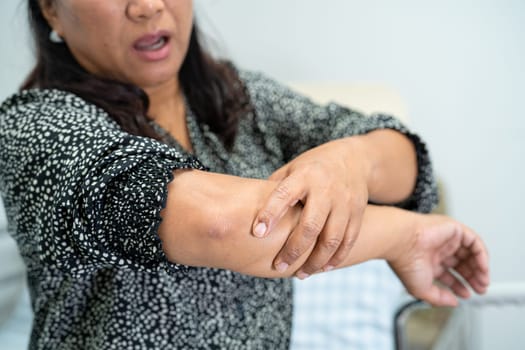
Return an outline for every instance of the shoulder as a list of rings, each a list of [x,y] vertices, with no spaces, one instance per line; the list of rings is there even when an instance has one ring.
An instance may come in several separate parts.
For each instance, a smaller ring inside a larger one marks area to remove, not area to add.
[[[78,96],[70,92],[56,89],[40,89],[36,88],[19,92],[7,98],[0,106],[0,112],[3,113],[14,110],[25,110],[24,106],[48,106],[58,108],[74,108],[81,109],[92,114],[104,113],[102,110]]]
[[[15,130],[29,129],[32,126],[46,127],[51,127],[56,130],[59,129],[82,129],[87,130],[95,128],[99,130],[104,129],[118,129],[118,125],[110,118],[104,110],[86,101],[75,94],[65,91],[49,89],[33,89],[23,91],[10,97],[0,105],[0,133],[11,132]]]
[[[36,89],[21,92],[7,99],[0,107],[0,174],[0,189],[4,188],[7,181],[13,183],[38,176],[44,167],[51,167],[58,172],[68,166],[73,166],[79,169],[86,167],[116,145],[126,139],[126,135],[118,125],[102,110],[71,93],[55,90],[40,90]]]
[[[264,73],[259,71],[243,70],[238,70],[238,72],[240,79],[245,85],[248,91],[251,95],[256,94],[273,92],[286,89],[286,87],[275,79]]]
[[[239,75],[241,80],[244,84],[248,95],[252,104],[257,112],[267,111],[271,114],[278,112],[290,113],[312,107],[312,103],[308,98],[293,90],[285,84],[270,76],[262,72],[257,71],[239,70]]]

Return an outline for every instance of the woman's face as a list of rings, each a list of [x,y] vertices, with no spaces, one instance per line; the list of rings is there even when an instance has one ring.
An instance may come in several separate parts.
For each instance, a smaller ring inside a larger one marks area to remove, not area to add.
[[[88,71],[95,75],[133,84],[145,89],[152,88],[177,79],[177,75],[186,54],[190,37],[193,17],[192,0],[41,0],[44,14],[51,26],[63,39],[78,62]]]

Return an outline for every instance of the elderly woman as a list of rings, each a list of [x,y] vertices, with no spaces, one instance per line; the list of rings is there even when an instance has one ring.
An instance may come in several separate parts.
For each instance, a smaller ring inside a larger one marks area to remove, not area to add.
[[[489,283],[487,253],[479,237],[469,228],[449,218],[424,214],[435,204],[436,196],[428,155],[422,142],[392,117],[378,115],[367,117],[336,105],[318,106],[262,75],[239,70],[230,63],[213,59],[200,45],[190,0],[27,0],[37,51],[37,63],[20,92],[4,102],[0,109],[0,188],[6,207],[10,229],[26,262],[35,318],[30,346],[34,349],[109,348],[233,348],[286,349],[289,344],[291,318],[291,276],[301,277],[378,258],[386,259],[411,294],[436,305],[456,305],[456,296],[469,297],[469,290],[450,271],[458,272],[476,292],[483,293]]]

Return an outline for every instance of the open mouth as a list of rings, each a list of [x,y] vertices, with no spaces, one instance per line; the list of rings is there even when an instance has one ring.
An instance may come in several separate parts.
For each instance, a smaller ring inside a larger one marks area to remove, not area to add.
[[[169,37],[165,35],[156,35],[152,36],[148,36],[138,40],[134,45],[134,48],[139,51],[155,51],[159,50],[165,46],[169,42]]]

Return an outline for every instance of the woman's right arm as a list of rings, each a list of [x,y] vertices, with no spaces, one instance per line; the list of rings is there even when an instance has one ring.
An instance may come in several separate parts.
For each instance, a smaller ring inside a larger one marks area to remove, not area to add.
[[[277,271],[272,264],[274,258],[279,253],[300,216],[301,208],[297,206],[287,213],[273,234],[263,239],[255,238],[251,233],[251,225],[256,214],[266,197],[275,187],[276,183],[263,180],[250,179],[195,170],[181,170],[176,172],[174,179],[168,186],[168,198],[166,207],[162,213],[163,220],[158,231],[166,254],[170,261],[186,265],[221,268],[261,277],[291,277],[309,256],[310,250],[300,256],[294,264],[283,273]],[[480,238],[471,230],[448,217],[419,214],[393,207],[369,205],[365,211],[361,232],[351,254],[337,268],[349,266],[373,259],[386,259],[411,294],[437,305],[455,305],[455,296],[445,288],[439,288],[432,283],[437,280],[448,286],[457,295],[467,298],[468,292],[448,270],[453,269],[463,276],[474,290],[479,293],[484,292],[488,284],[488,260],[487,253]]]

